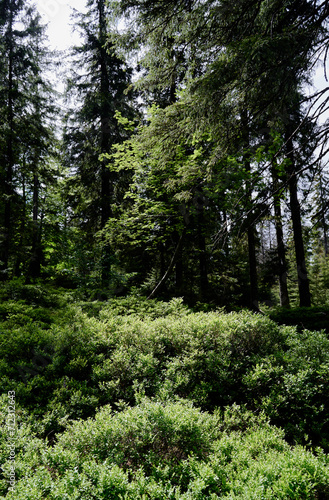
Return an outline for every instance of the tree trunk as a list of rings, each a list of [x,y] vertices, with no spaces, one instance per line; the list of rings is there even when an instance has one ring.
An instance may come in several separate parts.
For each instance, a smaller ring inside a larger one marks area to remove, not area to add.
[[[198,217],[198,236],[199,258],[199,264],[200,286],[200,295],[202,300],[205,300],[207,298],[208,290],[208,285],[209,285],[208,281],[207,264],[206,245],[206,241],[204,233],[204,225],[205,225],[203,204],[200,204],[199,212]]]
[[[181,247],[178,254],[176,263],[175,268],[175,282],[176,292],[177,294],[181,294],[183,289],[183,268],[182,251],[182,247]]]
[[[248,233],[248,244],[249,264],[250,286],[250,306],[252,310],[259,311],[258,296],[258,278],[257,269],[256,248],[256,244],[255,231],[254,224],[251,224],[248,228],[247,235]]]
[[[325,206],[326,204],[324,200],[324,196],[322,183],[321,172],[319,174],[319,183],[320,193],[321,215],[321,219],[323,231],[324,249],[326,258],[328,255],[328,244],[327,229],[327,225],[325,219]]]
[[[39,182],[38,175],[34,173],[33,182],[33,205],[32,238],[32,252],[29,265],[28,280],[37,278],[40,276],[41,268],[42,255],[41,240],[39,220]]]
[[[274,163],[272,166],[272,174],[274,193],[274,201],[275,223],[276,234],[277,244],[277,251],[279,264],[278,275],[279,281],[279,285],[280,305],[283,307],[290,307],[289,295],[287,285],[287,271],[286,252],[284,242],[282,219],[281,208],[281,199],[279,191],[279,181],[278,176],[276,170],[276,166]]]
[[[25,156],[23,162],[22,185],[22,197],[23,209],[19,232],[20,236],[19,241],[19,250],[17,254],[15,265],[15,271],[14,273],[16,277],[20,277],[21,268],[21,264],[23,260],[23,256],[26,234],[26,198],[25,175],[24,173],[26,169],[25,166]]]
[[[309,281],[306,268],[304,244],[303,239],[301,219],[300,206],[298,199],[298,184],[295,168],[293,145],[291,137],[287,141],[288,152],[287,155],[291,162],[291,167],[289,172],[290,176],[289,181],[290,206],[293,228],[294,241],[298,279],[298,287],[299,291],[300,307],[311,307],[311,298],[309,286]]]
[[[161,290],[165,284],[170,275],[171,272],[178,259],[180,251],[182,247],[184,237],[186,233],[186,227],[185,227],[180,237],[173,255],[170,263],[167,269],[167,270],[159,282],[148,297],[148,299],[151,299],[155,297]]]
[[[249,222],[247,231],[248,241],[249,270],[250,284],[250,300],[249,304],[252,310],[259,311],[258,294],[258,284],[257,261],[256,252],[255,223],[253,220],[253,211],[252,188],[249,177],[251,172],[251,166],[250,161],[246,153],[244,153],[244,164],[247,175],[246,186],[246,191],[247,209],[249,213]],[[241,118],[243,129],[243,133],[244,137],[243,146],[246,152],[250,147],[249,132],[248,117],[246,112],[243,109],[241,113]]]
[[[109,78],[108,69],[106,61],[106,51],[105,44],[107,40],[106,27],[106,22],[104,8],[104,0],[98,0],[99,40],[99,50],[101,73],[100,81],[101,93],[101,98],[102,102],[100,111],[101,127],[101,140],[100,149],[102,154],[109,152],[111,140],[110,117],[110,107],[108,102],[109,94]],[[108,220],[112,216],[111,209],[112,190],[111,181],[111,173],[109,168],[103,163],[101,167],[101,229],[104,229]],[[109,283],[112,264],[112,250],[110,245],[103,236],[102,249],[102,261],[101,276],[102,286],[106,288]]]

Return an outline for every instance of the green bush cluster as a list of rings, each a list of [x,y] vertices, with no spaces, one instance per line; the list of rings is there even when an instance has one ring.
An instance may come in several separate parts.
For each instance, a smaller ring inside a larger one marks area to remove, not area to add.
[[[99,302],[75,302],[69,293],[66,302],[63,295],[50,307],[38,302],[38,293],[30,291],[30,298],[7,296],[0,307],[0,385],[2,394],[15,390],[19,428],[17,439],[17,487],[14,498],[118,498],[239,498],[243,499],[262,498],[329,498],[327,452],[329,448],[328,386],[329,380],[329,340],[325,332],[301,330],[288,326],[280,326],[266,316],[244,312],[225,314],[221,311],[192,313],[177,299],[168,303],[140,300],[136,297]],[[6,473],[6,430],[3,422],[1,444],[2,474],[0,478],[0,491],[6,495]]]
[[[40,433],[52,437],[64,428],[64,423],[69,419],[85,418],[94,415],[97,407],[108,404],[116,408],[123,402],[135,406],[138,393],[165,400],[178,397],[187,399],[208,412],[234,403],[245,404],[255,411],[264,410],[275,424],[285,428],[287,437],[292,442],[320,445],[327,449],[329,442],[327,411],[328,397],[326,389],[328,383],[329,343],[327,336],[320,332],[297,332],[295,328],[279,326],[267,317],[246,312],[225,314],[221,312],[191,313],[177,300],[167,304],[161,303],[142,304],[139,312],[137,299],[133,298],[125,316],[124,309],[130,303],[127,299],[111,301],[84,311],[84,305],[68,304],[65,308],[40,310],[39,306],[17,303],[0,324],[0,385],[2,394],[15,387],[19,401],[33,414]],[[11,301],[2,305],[9,310]]]
[[[329,333],[329,310],[328,306],[316,307],[297,307],[292,309],[280,308],[273,311],[269,311],[270,318],[280,324],[291,325],[296,325],[299,331],[302,331],[306,329],[319,331],[323,330]]]
[[[203,412],[186,401],[158,402],[143,398],[135,408],[126,407],[115,413],[110,407],[104,407],[97,412],[95,418],[73,422],[52,447],[46,446],[45,442],[35,437],[28,426],[23,421],[19,427],[16,445],[16,466],[17,480],[15,493],[9,493],[6,498],[14,498],[18,500],[127,499],[193,499],[197,500],[221,498],[252,499],[329,499],[329,470],[327,457],[322,451],[315,455],[299,446],[291,448],[284,439],[283,431],[269,425],[263,417],[257,417],[241,407],[234,406],[226,410],[224,416]],[[4,464],[0,490],[5,496],[6,486],[5,478],[8,467],[4,442],[6,437],[5,432],[1,444],[1,457]]]
[[[114,316],[136,316],[142,319],[154,319],[171,315],[178,316],[183,316],[188,314],[191,312],[186,305],[183,304],[183,300],[180,298],[174,298],[168,302],[159,301],[154,299],[147,300],[149,299],[135,295],[119,298],[112,298],[105,304],[99,301],[87,302],[80,302],[79,304],[83,312],[87,312],[91,316],[96,316],[101,312],[103,317]]]

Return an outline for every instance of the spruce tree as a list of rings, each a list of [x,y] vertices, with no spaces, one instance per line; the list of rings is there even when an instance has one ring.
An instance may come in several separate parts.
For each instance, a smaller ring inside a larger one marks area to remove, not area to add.
[[[290,203],[295,241],[301,305],[310,305],[310,299],[302,240],[302,223],[298,198],[298,163],[299,151],[303,148],[298,131],[305,117],[296,119],[297,114],[302,112],[302,98],[299,98],[300,107],[296,109],[295,96],[309,79],[311,69],[325,45],[328,35],[327,23],[328,3],[305,0],[255,1],[239,0],[233,4],[225,0],[221,3],[192,1],[166,2],[160,0],[152,3],[135,0],[122,0],[119,8],[131,21],[129,36],[133,43],[144,41],[144,55],[142,61],[147,69],[147,75],[140,81],[140,86],[165,89],[176,71],[184,72],[184,89],[180,102],[182,120],[186,123],[186,136],[194,139],[208,133],[212,140],[212,164],[233,156],[239,161],[247,157],[253,162],[252,153],[263,141],[262,128],[268,129],[279,115],[282,120],[282,132],[286,140],[285,151],[290,167],[287,171],[286,184],[290,193]],[[251,209],[242,197],[237,195],[230,213],[236,212],[233,225],[255,212],[253,226],[262,214],[258,209],[270,199],[275,190],[274,186],[264,187],[264,178],[269,172],[250,172],[242,164],[240,194],[248,182],[254,205]],[[249,226],[251,267],[252,282],[256,283],[254,242],[251,228]],[[182,46],[188,55],[188,65],[183,64],[169,55]],[[309,165],[312,152],[309,150],[304,159]],[[249,140],[241,144],[241,139],[248,130]],[[172,140],[167,136],[158,137],[159,141]],[[248,114],[248,124],[244,118],[244,114]]]
[[[107,22],[108,10],[105,0],[89,0],[87,4],[87,12],[83,14],[75,13],[75,19],[83,41],[81,45],[74,48],[72,75],[68,81],[66,96],[71,105],[66,117],[64,136],[64,161],[72,173],[68,196],[68,202],[73,210],[75,223],[82,228],[86,244],[97,253],[97,245],[102,247],[101,255],[95,259],[94,273],[96,264],[100,267],[100,272],[103,286],[107,287],[111,274],[111,263],[113,259],[113,252],[105,238],[97,239],[97,233],[104,229],[109,218],[113,213],[113,206],[122,199],[122,191],[125,180],[110,169],[106,160],[102,160],[102,155],[109,153],[113,145],[127,138],[127,133],[115,117],[117,111],[130,118],[133,114],[126,92],[130,82],[132,71],[123,60],[114,53],[112,46],[108,44],[109,31]]]
[[[9,0],[1,3],[1,13],[3,38],[0,47],[1,73],[0,94],[0,103],[3,119],[0,126],[0,144],[2,188],[0,259],[1,279],[9,277],[14,273],[18,274],[29,266],[28,261],[36,260],[38,266],[31,270],[31,275],[38,275],[40,270],[41,252],[41,232],[35,228],[38,222],[37,207],[40,194],[38,188],[41,170],[46,170],[45,159],[54,143],[50,117],[54,111],[51,102],[51,88],[44,78],[44,71],[50,62],[45,46],[44,33],[45,29],[40,23],[40,17],[34,8],[21,1]],[[29,232],[30,220],[34,229]]]

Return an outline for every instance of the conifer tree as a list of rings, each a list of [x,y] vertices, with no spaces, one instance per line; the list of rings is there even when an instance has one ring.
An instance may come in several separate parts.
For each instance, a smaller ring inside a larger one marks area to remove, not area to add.
[[[255,1],[239,0],[233,4],[225,0],[219,3],[194,1],[164,2],[160,0],[151,3],[138,0],[123,0],[118,6],[131,21],[129,35],[132,44],[142,41],[144,45],[142,62],[148,70],[146,77],[141,80],[140,86],[165,89],[177,71],[183,72],[184,90],[180,99],[181,119],[186,125],[186,137],[195,138],[207,134],[211,136],[213,165],[231,155],[237,158],[249,157],[253,161],[251,151],[263,142],[261,129],[271,127],[268,122],[275,120],[278,115],[283,118],[283,134],[287,142],[285,150],[290,166],[286,179],[290,194],[290,202],[295,240],[301,306],[310,304],[308,281],[302,249],[302,225],[297,194],[298,190],[298,169],[296,161],[301,147],[297,133],[304,118],[294,119],[302,110],[302,105],[296,110],[295,99],[303,84],[308,82],[311,68],[328,40],[328,3],[305,0]],[[244,185],[251,181],[254,204],[261,206],[269,201],[269,189],[263,188],[263,172],[244,172],[242,166],[240,194]],[[189,59],[187,65],[169,55],[183,46]],[[247,217],[251,210],[238,195],[234,203],[239,203],[239,211]],[[249,144],[241,149],[241,138],[245,133],[246,126],[250,132]],[[253,277],[255,277],[254,249],[250,254],[252,258]],[[310,164],[311,153],[310,149],[304,159]],[[158,139],[164,142],[173,138],[167,135]],[[258,221],[261,214],[255,205],[252,209],[258,216]],[[249,116],[248,123],[242,118],[245,113]],[[225,117],[231,115],[229,128],[224,126],[230,121]],[[238,215],[233,224],[242,219]],[[270,191],[275,192],[272,185]]]
[[[131,77],[132,72],[125,62],[115,54],[112,46],[108,44],[109,31],[107,22],[108,10],[105,0],[88,0],[86,14],[76,14],[75,18],[83,40],[82,45],[73,49],[73,72],[67,87],[67,99],[72,104],[66,118],[64,138],[64,161],[72,173],[68,201],[73,210],[78,226],[84,228],[87,244],[96,250],[96,232],[103,230],[109,218],[113,213],[113,207],[122,197],[122,185],[125,181],[122,175],[120,179],[100,156],[110,152],[112,146],[127,137],[127,133],[115,118],[117,110],[124,116],[132,117],[133,113],[126,93]],[[113,253],[107,242],[101,238],[102,251],[99,263],[103,286],[107,285],[110,278]]]
[[[51,88],[44,78],[44,71],[49,62],[47,51],[44,45],[44,28],[40,23],[40,17],[34,8],[18,0],[8,0],[1,3],[2,28],[3,38],[0,47],[1,70],[0,101],[3,119],[0,126],[0,142],[2,189],[0,259],[1,278],[5,279],[14,273],[19,274],[22,263],[28,265],[27,260],[36,262],[36,267],[31,267],[31,275],[38,275],[40,270],[41,254],[41,233],[37,226],[38,221],[37,210],[39,195],[40,169],[45,170],[44,160],[53,145],[53,135],[49,119],[54,107],[50,103]],[[34,220],[30,238],[28,228],[30,219]],[[35,208],[30,210],[32,203]]]

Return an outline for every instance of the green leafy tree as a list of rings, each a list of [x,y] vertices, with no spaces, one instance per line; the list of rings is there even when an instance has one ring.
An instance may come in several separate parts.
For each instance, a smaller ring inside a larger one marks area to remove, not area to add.
[[[281,116],[282,132],[286,142],[285,151],[290,166],[286,179],[290,194],[290,205],[293,223],[299,284],[300,302],[304,305],[310,304],[310,298],[302,238],[302,223],[298,197],[298,158],[306,158],[298,133],[303,120],[301,86],[308,81],[311,67],[317,59],[328,36],[326,21],[328,7],[326,3],[316,4],[310,1],[248,2],[242,0],[232,5],[225,1],[218,4],[203,2],[154,3],[135,1],[120,2],[119,8],[128,18],[130,47],[143,43],[143,55],[141,62],[147,70],[147,74],[139,83],[140,87],[167,89],[175,74],[179,73],[185,90],[180,98],[181,112],[181,123],[185,120],[185,138],[200,137],[206,133],[211,136],[212,148],[209,164],[224,161],[229,155],[237,158],[243,173],[239,190],[240,196],[235,198],[232,213],[240,211],[250,221],[245,226],[249,234],[249,252],[251,268],[251,289],[256,290],[256,251],[252,236],[257,220],[267,211],[261,209],[269,201],[269,190],[263,187],[266,171],[257,171],[247,168],[247,162],[253,163],[253,152],[264,139],[264,131],[271,129],[271,121]],[[248,197],[240,197],[248,183],[254,206],[244,203]],[[183,47],[187,55],[183,63],[181,58],[171,57]],[[173,139],[168,136],[159,136],[160,141]],[[234,172],[229,172],[234,187]],[[307,160],[310,164],[311,150],[307,154]],[[242,219],[234,217],[233,225]],[[248,141],[241,139],[248,134]],[[304,134],[304,145],[307,138]],[[270,191],[276,190],[271,186]]]

